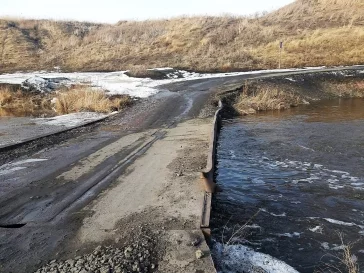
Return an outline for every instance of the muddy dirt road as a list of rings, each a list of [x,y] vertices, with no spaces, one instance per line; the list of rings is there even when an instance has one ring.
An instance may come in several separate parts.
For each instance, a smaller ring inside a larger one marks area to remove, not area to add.
[[[124,248],[146,236],[155,242],[150,249],[153,264],[141,265],[139,272],[214,272],[207,246],[199,229],[203,192],[198,183],[200,171],[205,167],[212,114],[216,109],[211,103],[211,97],[216,92],[233,89],[242,84],[245,79],[263,75],[245,76],[209,79],[183,82],[162,86],[159,94],[138,103],[127,111],[98,124],[74,130],[57,136],[38,140],[26,145],[0,151],[0,216],[0,272],[33,272],[51,260],[62,260],[91,253],[98,245],[107,245]],[[74,266],[74,271],[69,271],[57,268],[38,272],[79,272],[87,269],[86,265]],[[196,250],[203,250],[204,258],[196,259]],[[119,272],[110,265],[109,272]],[[273,73],[263,77],[283,74]]]

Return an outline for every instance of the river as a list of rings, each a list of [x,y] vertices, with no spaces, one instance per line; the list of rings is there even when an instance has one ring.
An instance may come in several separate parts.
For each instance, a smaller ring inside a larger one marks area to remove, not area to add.
[[[214,258],[220,272],[298,272],[304,273],[323,272],[346,272],[342,261],[344,247],[350,244],[353,262],[364,265],[364,99],[340,99],[317,102],[280,112],[275,111],[231,120],[224,120],[218,143],[216,180],[222,190],[213,197],[212,235],[214,242]],[[259,255],[263,257],[260,262]]]

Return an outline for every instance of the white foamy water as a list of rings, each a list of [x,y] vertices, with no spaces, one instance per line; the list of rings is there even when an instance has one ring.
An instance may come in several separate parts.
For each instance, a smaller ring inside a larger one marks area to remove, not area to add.
[[[282,214],[277,214],[270,212],[263,208],[261,208],[260,211],[267,213],[275,217],[285,217],[287,216],[285,212],[281,213]]]
[[[348,172],[338,170],[334,170],[327,168],[321,164],[317,164],[309,162],[305,162],[289,160],[287,159],[283,161],[270,161],[265,158],[259,159],[259,163],[266,166],[271,169],[276,169],[280,168],[287,169],[294,169],[303,173],[307,173],[307,178],[293,179],[292,182],[294,184],[307,183],[311,184],[316,183],[326,182],[331,189],[337,190],[342,189],[345,187],[350,187],[355,189],[364,190],[364,179],[357,177],[353,176]]]
[[[285,237],[289,238],[300,237],[301,235],[301,233],[297,232],[293,232],[295,233],[289,233],[275,234],[276,236],[281,237]]]
[[[219,243],[216,243],[213,248],[214,257],[217,261],[218,265],[218,272],[231,273],[243,272],[248,273],[264,272],[269,273],[297,273],[299,272],[287,264],[269,255],[257,252],[250,248],[242,245],[235,245],[225,246]]]
[[[338,220],[328,218],[324,218],[324,220],[330,223],[338,225],[351,227],[355,226],[360,228],[363,229],[364,229],[364,226],[363,225],[359,225],[351,222],[346,222]]]
[[[322,234],[323,232],[323,227],[321,226],[315,226],[317,227],[309,228],[309,229],[311,232],[318,233]]]

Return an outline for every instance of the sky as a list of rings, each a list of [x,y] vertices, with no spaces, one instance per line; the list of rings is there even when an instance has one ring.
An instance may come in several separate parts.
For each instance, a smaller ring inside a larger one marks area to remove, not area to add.
[[[224,14],[241,15],[250,15],[258,12],[269,11],[276,9],[294,1],[292,0],[199,0],[184,0],[182,1],[170,0],[71,0],[0,0],[0,17],[14,17],[44,19],[69,20],[87,21],[107,23],[115,23],[121,20],[134,20],[157,19],[168,18],[185,15],[220,15]]]

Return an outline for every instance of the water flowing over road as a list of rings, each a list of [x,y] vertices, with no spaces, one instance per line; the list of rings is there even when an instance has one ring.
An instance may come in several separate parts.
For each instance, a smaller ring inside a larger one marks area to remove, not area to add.
[[[319,102],[281,112],[272,112],[244,118],[224,121],[219,142],[217,180],[223,191],[215,196],[213,207],[213,234],[216,241],[227,243],[233,231],[245,224],[244,232],[233,237],[230,243],[252,247],[255,251],[268,254],[285,262],[302,273],[311,273],[332,265],[340,268],[342,264],[340,259],[345,244],[353,244],[352,254],[356,256],[359,263],[364,263],[364,142],[364,99],[339,99]]]

